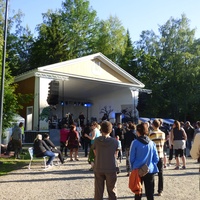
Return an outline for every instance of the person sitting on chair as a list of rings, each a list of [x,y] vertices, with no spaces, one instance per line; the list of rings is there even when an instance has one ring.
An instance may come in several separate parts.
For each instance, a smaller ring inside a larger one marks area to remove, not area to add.
[[[64,159],[60,150],[57,149],[57,148],[49,138],[50,138],[48,133],[44,133],[44,140],[43,138],[44,141],[48,146],[51,150],[52,152],[57,153],[58,153],[58,157],[61,163],[63,164],[64,163]]]
[[[42,139],[42,135],[40,134],[38,134],[35,139],[34,142],[33,146],[34,150],[34,155],[35,153],[36,157],[39,157],[48,156],[49,158],[46,164],[48,169],[51,165],[55,157],[55,155]]]

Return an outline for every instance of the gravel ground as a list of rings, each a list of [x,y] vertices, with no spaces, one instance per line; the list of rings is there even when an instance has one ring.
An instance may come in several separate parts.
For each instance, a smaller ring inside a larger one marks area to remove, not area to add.
[[[83,200],[81,199],[89,200],[93,200],[94,190],[94,174],[88,170],[90,166],[87,162],[87,158],[83,157],[83,152],[79,152],[79,161],[75,161],[71,162],[67,160],[64,165],[56,166],[46,170],[42,169],[42,163],[33,162],[30,171],[27,166],[19,170],[14,171],[5,176],[0,176],[0,200],[6,200],[16,199],[19,200],[36,200],[40,199],[45,200]],[[164,189],[163,196],[157,196],[157,192],[155,195],[155,200],[195,200],[200,199],[200,180],[199,165],[189,157],[187,160],[187,170],[174,170],[174,165],[164,170]],[[117,185],[118,193],[118,199],[127,200],[134,199],[134,195],[128,187],[128,177],[126,176],[125,163],[125,159],[123,159],[120,167],[122,171],[118,176],[118,181]],[[157,191],[157,177],[156,175],[155,186],[155,193]],[[105,190],[104,199],[107,199],[107,194]],[[143,199],[147,199],[144,196]]]

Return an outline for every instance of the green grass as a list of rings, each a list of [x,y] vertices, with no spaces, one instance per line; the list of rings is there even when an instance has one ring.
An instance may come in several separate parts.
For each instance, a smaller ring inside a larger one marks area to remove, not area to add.
[[[1,176],[5,175],[14,170],[16,170],[28,165],[30,160],[30,157],[28,151],[24,151],[26,152],[22,152],[24,153],[20,155],[21,157],[21,159],[16,159],[13,157],[5,158],[1,157],[0,160],[0,176]]]
[[[23,160],[16,160],[13,158],[0,158],[0,176],[1,176],[5,175],[14,170],[20,169],[21,168],[27,165],[28,163],[28,159],[27,161]]]

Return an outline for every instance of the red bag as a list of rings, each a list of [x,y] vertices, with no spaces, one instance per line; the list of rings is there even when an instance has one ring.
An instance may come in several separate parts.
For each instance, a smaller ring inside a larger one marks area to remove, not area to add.
[[[133,169],[129,177],[129,187],[133,193],[137,194],[141,194],[142,192],[142,188],[141,179],[138,173],[138,169],[135,169],[134,171]]]

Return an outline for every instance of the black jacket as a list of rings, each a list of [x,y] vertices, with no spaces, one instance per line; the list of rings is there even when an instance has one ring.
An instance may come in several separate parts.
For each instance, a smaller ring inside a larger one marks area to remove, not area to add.
[[[134,130],[127,130],[127,131],[124,135],[124,144],[125,148],[130,148],[130,146],[133,140],[137,138],[136,134]]]
[[[50,149],[55,148],[55,146],[51,140],[46,138],[45,137],[44,141],[49,148]]]
[[[33,145],[34,151],[34,155],[35,153],[36,157],[42,157],[47,150],[50,151],[52,151],[50,149],[43,140],[42,140],[36,139],[38,140],[35,140]]]

